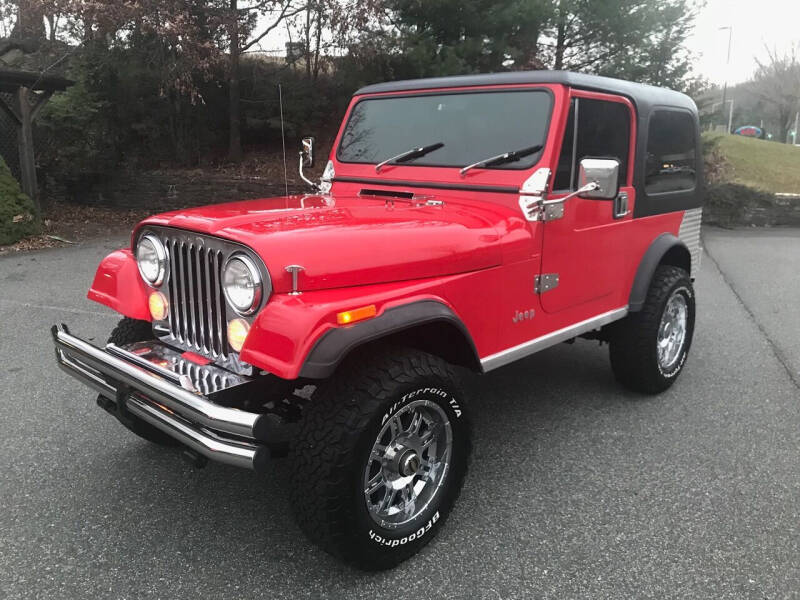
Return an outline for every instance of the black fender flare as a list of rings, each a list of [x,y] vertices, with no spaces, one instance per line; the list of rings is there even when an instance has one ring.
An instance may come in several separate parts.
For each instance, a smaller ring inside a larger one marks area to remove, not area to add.
[[[642,258],[638,267],[630,293],[628,307],[629,312],[637,312],[641,310],[645,302],[650,283],[657,267],[661,264],[668,253],[676,253],[681,257],[681,261],[690,271],[691,267],[691,255],[685,243],[673,234],[665,233],[657,237],[650,245]]]
[[[435,300],[420,300],[388,309],[378,317],[349,326],[332,329],[325,333],[315,344],[307,355],[300,372],[300,378],[317,379],[324,379],[333,375],[340,362],[353,350],[365,344],[420,325],[444,321],[456,327],[468,342],[476,363],[480,364],[476,347],[468,329],[457,315],[443,303]]]

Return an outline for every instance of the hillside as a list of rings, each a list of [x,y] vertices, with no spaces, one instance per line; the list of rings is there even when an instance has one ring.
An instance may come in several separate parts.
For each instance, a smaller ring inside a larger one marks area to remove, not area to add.
[[[705,134],[703,138],[705,144],[713,146],[719,151],[714,153],[722,157],[723,161],[719,175],[720,180],[774,193],[793,193],[800,194],[800,148],[784,144],[732,135]]]

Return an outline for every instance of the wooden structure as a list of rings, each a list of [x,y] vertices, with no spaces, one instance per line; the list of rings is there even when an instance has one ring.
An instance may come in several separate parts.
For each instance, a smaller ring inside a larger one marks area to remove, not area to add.
[[[38,193],[33,134],[33,123],[39,111],[55,92],[66,90],[74,82],[58,76],[49,76],[33,72],[0,70],[0,111],[4,112],[16,128],[20,178],[23,191],[32,198],[38,207]]]

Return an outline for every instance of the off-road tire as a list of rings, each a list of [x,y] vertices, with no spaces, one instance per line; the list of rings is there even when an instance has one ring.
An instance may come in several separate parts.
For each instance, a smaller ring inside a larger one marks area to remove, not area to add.
[[[147,341],[153,339],[152,326],[150,322],[124,317],[112,331],[108,342],[120,346],[142,341]],[[149,424],[132,415],[126,415],[122,421],[123,425],[138,436],[154,444],[167,447],[175,447],[181,445],[178,441]]]
[[[124,345],[153,339],[153,335],[152,326],[150,322],[124,317],[111,332],[108,342],[118,345]]]
[[[343,365],[334,377],[304,411],[297,434],[290,449],[291,499],[298,523],[311,540],[336,557],[364,570],[390,569],[415,554],[433,538],[446,519],[460,492],[467,469],[470,450],[470,424],[456,370],[438,357],[414,350],[399,350],[371,356],[363,354]],[[409,523],[396,529],[384,529],[371,516],[365,499],[363,478],[370,453],[384,423],[414,401],[422,398],[433,401],[443,410],[450,422],[452,434],[451,462],[441,487],[428,506]]]
[[[666,390],[674,383],[684,366],[692,341],[695,319],[695,295],[691,279],[686,271],[675,266],[661,265],[656,269],[649,288],[644,305],[640,311],[629,315],[613,327],[610,342],[610,357],[612,369],[617,381],[631,390],[647,394],[657,394]],[[663,368],[658,360],[657,339],[663,315],[668,301],[675,294],[683,294],[688,310],[685,339],[675,363],[668,368]]]

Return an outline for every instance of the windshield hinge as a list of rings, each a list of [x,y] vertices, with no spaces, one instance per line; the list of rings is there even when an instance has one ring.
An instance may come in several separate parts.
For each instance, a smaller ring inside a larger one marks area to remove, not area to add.
[[[531,222],[540,221],[544,222],[563,218],[564,208],[562,199],[550,201],[547,200],[547,191],[551,176],[551,170],[547,168],[540,168],[524,182],[520,189],[519,205],[526,220]]]

